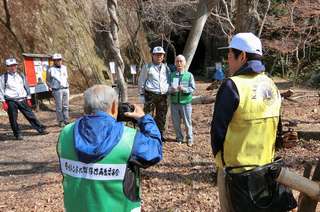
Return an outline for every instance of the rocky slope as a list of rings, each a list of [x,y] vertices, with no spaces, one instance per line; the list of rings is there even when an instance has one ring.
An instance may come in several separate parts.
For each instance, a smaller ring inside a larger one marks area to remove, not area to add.
[[[4,0],[0,2],[0,57],[1,63],[6,57],[15,56],[22,62],[22,53],[26,52],[31,53],[38,53],[51,54],[55,52],[59,52],[63,54],[71,76],[71,83],[74,88],[82,89],[89,85],[105,79],[101,71],[108,71],[108,63],[112,55],[107,55],[108,44],[105,43],[103,35],[96,32],[95,27],[96,8],[93,4],[99,1],[71,0],[28,0],[14,1]],[[132,59],[132,55],[138,55],[139,60],[145,60],[149,49],[143,31],[140,27],[138,18],[136,12],[129,9],[136,5],[135,1],[131,1],[127,4],[123,3],[119,6],[119,20],[122,27],[119,33],[122,53],[126,63],[134,63],[137,59]],[[101,0],[100,3],[107,2]],[[4,69],[2,64],[1,71]]]

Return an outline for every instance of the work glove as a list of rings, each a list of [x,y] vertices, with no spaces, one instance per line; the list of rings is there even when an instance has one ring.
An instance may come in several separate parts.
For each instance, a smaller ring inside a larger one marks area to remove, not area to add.
[[[27,99],[27,105],[30,107],[32,107],[32,103],[31,99]]]
[[[140,95],[139,97],[139,101],[142,105],[143,104],[145,103],[145,99],[144,95]]]
[[[5,100],[3,103],[2,101],[2,109],[5,111],[9,110],[8,109],[8,104]]]

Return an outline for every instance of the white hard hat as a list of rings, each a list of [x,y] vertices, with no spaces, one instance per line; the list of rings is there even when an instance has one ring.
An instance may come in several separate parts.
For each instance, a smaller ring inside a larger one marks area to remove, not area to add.
[[[152,54],[157,54],[158,53],[165,54],[165,53],[164,49],[160,46],[157,46],[153,48]]]
[[[252,33],[251,32],[247,33],[239,33],[233,36],[230,43],[228,47],[222,47],[218,49],[227,49],[232,48],[237,49],[244,52],[257,54],[262,56],[262,45],[260,39]]]
[[[56,54],[53,54],[52,59],[55,60],[61,60],[62,59],[62,55],[58,53],[54,53]]]
[[[6,59],[5,62],[6,66],[17,65],[18,64],[15,58],[8,58],[10,59]]]

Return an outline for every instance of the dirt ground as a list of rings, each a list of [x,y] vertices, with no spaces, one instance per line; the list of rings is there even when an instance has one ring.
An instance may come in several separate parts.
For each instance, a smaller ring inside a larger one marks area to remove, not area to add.
[[[6,212],[13,211],[63,211],[63,195],[61,183],[62,178],[59,171],[58,160],[56,153],[56,144],[60,129],[56,125],[53,100],[44,110],[36,113],[39,118],[48,128],[50,134],[40,136],[32,129],[20,113],[19,122],[23,129],[24,141],[13,140],[13,136],[6,116],[0,116],[0,211]],[[190,148],[185,144],[180,145],[174,142],[165,143],[163,149],[164,159],[157,165],[142,171],[142,211],[219,211],[219,205],[214,162],[210,145],[210,127],[212,116],[212,104],[193,106],[194,146]],[[294,88],[295,92],[303,94],[295,102],[284,100],[282,112],[285,126],[289,119],[298,123],[295,129],[312,131],[319,130],[320,125],[319,98],[314,95],[317,91],[308,89]],[[277,151],[277,155],[284,157],[286,164],[291,170],[300,174],[303,172],[303,165],[305,161],[310,161],[315,164],[320,155],[320,141],[312,139],[307,141],[300,139],[297,146],[290,149],[284,149]],[[82,98],[74,98],[71,102],[71,116],[73,121],[82,114]],[[196,95],[211,95],[212,91],[204,90],[210,84],[198,81]],[[136,88],[130,87],[130,102],[137,103]],[[170,119],[167,131],[168,137],[174,140],[174,133]],[[280,88],[287,89],[285,83],[280,84]]]

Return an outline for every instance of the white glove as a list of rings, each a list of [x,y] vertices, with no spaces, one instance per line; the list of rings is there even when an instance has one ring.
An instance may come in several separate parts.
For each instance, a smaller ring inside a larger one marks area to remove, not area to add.
[[[142,104],[146,103],[145,102],[145,97],[142,95],[140,95],[139,98],[139,102]]]

